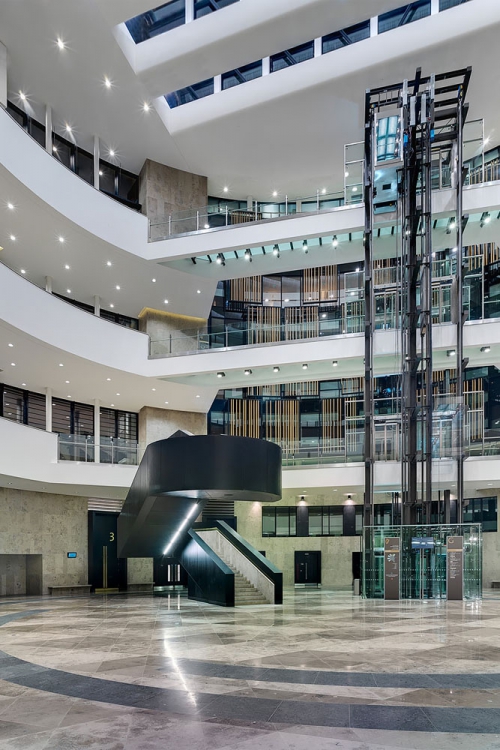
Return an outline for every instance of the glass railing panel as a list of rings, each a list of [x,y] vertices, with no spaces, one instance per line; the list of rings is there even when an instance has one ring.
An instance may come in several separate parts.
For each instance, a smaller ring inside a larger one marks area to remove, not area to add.
[[[185,0],[170,0],[170,1],[154,9],[126,21],[125,24],[136,45],[140,43],[179,26],[185,24]]]
[[[382,14],[378,18],[378,33],[381,34],[396,28],[418,20],[431,14],[431,0],[418,0],[417,2],[413,2],[395,10]]]
[[[239,0],[194,0],[194,18],[197,19],[233,4]]]
[[[96,446],[93,436],[83,436],[67,434],[59,434],[59,461],[94,462],[97,453],[99,463],[105,463],[127,465],[138,465],[140,453],[137,441],[115,438],[101,437],[100,444]]]

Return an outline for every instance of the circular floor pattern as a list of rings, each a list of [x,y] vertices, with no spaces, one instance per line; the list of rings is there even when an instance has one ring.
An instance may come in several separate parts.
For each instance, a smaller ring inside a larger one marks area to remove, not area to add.
[[[380,747],[395,747],[399,735],[408,734],[401,747],[418,747],[418,733],[439,733],[441,743],[454,736],[464,741],[471,734],[475,748],[500,747],[497,735],[500,730],[500,601],[494,599],[468,603],[375,602],[326,591],[287,591],[283,607],[258,606],[229,610],[191,601],[176,594],[169,598],[127,596],[2,601],[0,618],[0,744],[2,749],[2,724],[10,715],[8,701],[4,712],[2,685],[77,702],[103,704],[136,713],[144,711],[188,722],[234,722],[268,732],[299,725],[301,732],[359,733],[367,730],[390,734],[391,743]],[[378,746],[358,743],[352,748]]]

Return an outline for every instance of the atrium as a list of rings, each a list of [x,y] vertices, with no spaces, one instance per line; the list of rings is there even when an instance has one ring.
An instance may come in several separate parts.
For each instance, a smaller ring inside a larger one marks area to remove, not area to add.
[[[500,21],[499,0],[170,0],[154,8],[151,0],[0,0],[0,750],[143,750],[163,748],[270,750],[500,748],[500,326],[500,94],[495,58]]]

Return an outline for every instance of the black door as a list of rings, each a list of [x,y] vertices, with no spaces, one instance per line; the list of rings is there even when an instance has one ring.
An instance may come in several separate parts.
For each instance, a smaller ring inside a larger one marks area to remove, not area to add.
[[[117,522],[118,514],[96,511],[89,512],[88,537],[89,552],[88,557],[88,581],[94,591],[105,590],[126,590],[127,584],[127,559],[117,557]]]
[[[167,557],[154,558],[154,583],[155,587],[187,585],[187,577],[185,571],[176,559]]]
[[[361,579],[361,552],[352,552],[352,574],[353,580]]]
[[[321,551],[302,552],[295,551],[295,584],[321,584]]]

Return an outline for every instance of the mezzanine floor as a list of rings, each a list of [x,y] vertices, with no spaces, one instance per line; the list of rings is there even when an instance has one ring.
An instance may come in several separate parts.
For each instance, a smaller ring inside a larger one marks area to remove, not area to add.
[[[401,602],[365,601],[343,592],[288,590],[283,606],[260,606],[225,609],[194,602],[176,594],[166,598],[121,596],[66,599],[36,598],[0,600],[0,750],[72,750],[80,747],[104,750],[147,750],[158,748],[265,750],[348,750],[500,748],[500,596],[489,595],[481,602]]]

